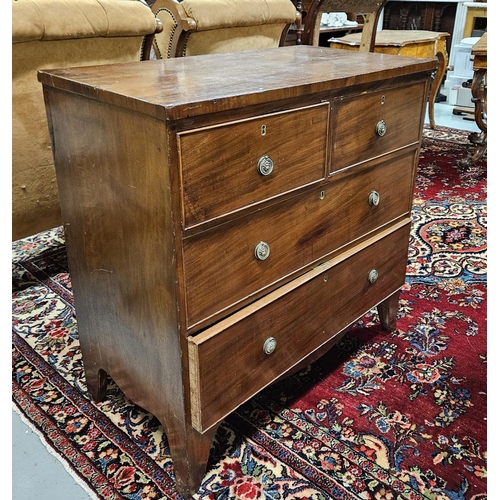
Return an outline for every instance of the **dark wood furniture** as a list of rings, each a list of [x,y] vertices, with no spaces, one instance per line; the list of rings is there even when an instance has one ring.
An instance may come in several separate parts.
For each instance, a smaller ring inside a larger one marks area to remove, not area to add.
[[[473,76],[471,90],[474,107],[474,118],[476,123],[480,130],[479,134],[475,132],[469,135],[469,139],[474,147],[472,152],[470,152],[466,158],[460,161],[460,166],[467,168],[472,166],[483,157],[487,149],[487,32],[474,45],[471,51],[471,55],[473,59]]]
[[[41,72],[60,192],[66,240],[87,388],[95,401],[105,397],[108,373],[131,399],[158,417],[167,433],[179,491],[188,494],[197,490],[203,477],[213,436],[224,417],[269,384],[310,362],[331,347],[355,320],[377,304],[384,328],[395,327],[399,290],[405,279],[413,189],[430,78],[436,61],[306,46],[293,47]]]
[[[319,45],[320,27],[321,15],[325,12],[359,12],[364,14],[364,21],[362,31],[360,35],[361,39],[360,51],[373,51],[378,19],[386,0],[312,0],[305,21],[302,36],[302,43],[312,45]]]
[[[372,51],[378,19],[386,0],[294,0],[294,4],[302,16],[296,24],[296,28],[291,30],[290,33],[295,33],[297,44],[328,46],[327,40],[331,35],[338,36],[358,32],[362,33],[362,50]],[[357,21],[359,26],[337,28],[321,27],[321,17],[324,12],[346,12],[349,20]],[[319,37],[323,36],[323,40]]]
[[[450,35],[446,41],[446,49],[448,54],[450,54],[457,8],[457,2],[435,1],[422,2],[414,1],[397,1],[389,0],[384,7],[383,20],[383,29],[398,30],[421,30],[439,32],[445,32]]]

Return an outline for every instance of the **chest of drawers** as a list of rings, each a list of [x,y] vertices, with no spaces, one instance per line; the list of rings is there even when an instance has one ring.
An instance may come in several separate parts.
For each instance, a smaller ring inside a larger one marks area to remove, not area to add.
[[[96,401],[105,397],[108,373],[131,399],[158,417],[167,433],[180,493],[195,492],[203,477],[213,436],[221,419],[269,384],[314,360],[333,345],[355,320],[376,305],[385,329],[395,325],[399,290],[404,283],[413,187],[430,76],[437,63],[429,60],[301,46],[245,52],[92,67],[41,71],[38,76],[43,86],[59,189],[87,389]]]

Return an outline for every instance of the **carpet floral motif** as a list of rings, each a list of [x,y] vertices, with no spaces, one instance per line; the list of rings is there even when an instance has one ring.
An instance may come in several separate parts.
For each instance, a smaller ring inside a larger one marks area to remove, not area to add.
[[[456,150],[458,158],[466,154],[466,149],[463,142],[456,142],[460,135],[451,130],[448,140],[444,140],[449,130],[439,126],[438,130],[424,132],[425,136],[417,177],[417,187],[414,198],[412,231],[410,245],[410,262],[406,272],[409,277],[423,279],[428,276],[442,278],[465,278],[486,282],[486,183],[484,167],[478,165],[464,172],[458,170],[456,162],[449,162],[450,151]],[[432,139],[439,136],[439,142]]]
[[[375,308],[354,324],[350,332],[322,359],[302,371],[266,389],[230,415],[220,426],[211,452],[209,468],[195,500],[230,500],[291,499],[304,500],[357,499],[397,500],[401,499],[486,500],[486,160],[466,172],[458,172],[456,161],[465,154],[466,133],[438,127],[438,131],[425,131],[417,179],[406,284],[401,293],[397,329],[390,334],[381,330]],[[98,499],[182,499],[176,492],[167,439],[156,418],[128,400],[111,379],[106,400],[96,404],[87,396],[62,228],[56,228],[13,244],[13,400],[18,410],[42,433],[47,443],[67,461],[74,473]]]

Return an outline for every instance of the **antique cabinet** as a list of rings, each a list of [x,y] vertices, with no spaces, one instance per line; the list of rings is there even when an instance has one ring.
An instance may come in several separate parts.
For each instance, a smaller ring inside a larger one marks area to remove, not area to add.
[[[447,54],[451,53],[457,3],[456,1],[431,1],[389,0],[386,4],[383,11],[383,29],[396,30],[421,30],[450,33],[446,43]]]
[[[430,60],[300,46],[124,64],[41,71],[61,202],[80,341],[88,390],[96,401],[105,397],[108,373],[131,399],[158,417],[167,431],[179,492],[195,492],[203,477],[213,436],[224,417],[263,388],[318,357],[335,343],[354,321],[377,304],[384,328],[395,326],[399,290],[405,280],[412,195],[430,76],[437,63]]]

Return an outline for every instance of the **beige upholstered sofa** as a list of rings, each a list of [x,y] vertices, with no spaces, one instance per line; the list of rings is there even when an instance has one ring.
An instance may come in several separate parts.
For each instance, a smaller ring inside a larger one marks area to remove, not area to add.
[[[163,25],[163,31],[155,36],[154,49],[157,58],[164,58],[276,47],[283,45],[289,26],[300,19],[300,15],[290,0],[158,0],[152,6],[152,10]]]
[[[283,44],[289,25],[300,17],[291,0],[159,0],[150,8],[139,0],[13,0],[13,55],[13,88],[12,237],[16,240],[61,224],[58,195],[41,85],[37,80],[37,70],[42,69],[99,64],[114,62],[148,59],[153,53],[145,47],[154,40],[156,58],[160,58],[275,47]]]
[[[12,239],[16,240],[56,226],[61,224],[57,186],[43,99],[42,87],[37,78],[37,70],[44,69],[141,60],[145,36],[152,37],[157,28],[156,19],[148,5],[137,0],[13,0],[12,5]]]

